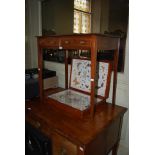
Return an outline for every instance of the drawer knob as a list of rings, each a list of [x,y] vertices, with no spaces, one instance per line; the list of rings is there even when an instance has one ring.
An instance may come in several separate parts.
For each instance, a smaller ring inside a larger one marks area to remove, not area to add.
[[[61,46],[59,46],[59,49],[63,49],[63,47]]]
[[[35,124],[36,128],[40,128],[41,126],[40,122],[37,121]]]
[[[80,44],[84,44],[86,42],[84,41],[80,41]]]
[[[70,42],[66,40],[65,43],[66,44],[68,44]]]

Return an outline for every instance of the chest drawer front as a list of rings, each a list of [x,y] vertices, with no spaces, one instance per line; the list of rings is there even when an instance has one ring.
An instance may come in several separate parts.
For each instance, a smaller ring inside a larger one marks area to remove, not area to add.
[[[54,46],[58,47],[59,45],[59,39],[57,38],[51,38],[53,39],[49,38],[41,38],[39,41],[39,45],[42,46],[52,46],[56,47]]]
[[[71,48],[78,47],[76,48],[86,47],[90,47],[91,45],[91,41],[87,39],[82,39],[78,38],[80,39],[76,38],[78,39],[70,38],[62,38],[61,41],[61,46],[64,48]]]
[[[72,143],[68,140],[65,138],[57,134],[55,134],[52,136],[53,146],[53,155],[77,155],[77,147],[76,145]]]

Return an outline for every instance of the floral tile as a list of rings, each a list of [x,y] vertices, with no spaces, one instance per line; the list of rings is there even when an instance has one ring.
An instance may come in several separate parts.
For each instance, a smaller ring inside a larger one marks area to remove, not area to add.
[[[70,87],[90,93],[91,85],[90,81],[91,77],[91,61],[89,60],[73,59],[72,65],[71,78]],[[97,71],[96,76],[97,74],[98,83],[96,87],[97,91],[97,95],[99,95],[103,97],[105,97],[105,93],[107,88],[107,79],[109,72],[109,63],[107,62],[99,62],[97,65]]]
[[[86,110],[90,105],[90,95],[87,95],[73,90],[69,89],[67,90],[65,90],[48,96],[48,97],[58,101],[59,102],[65,104],[81,111]],[[98,98],[96,99],[96,103],[100,102],[102,100]]]

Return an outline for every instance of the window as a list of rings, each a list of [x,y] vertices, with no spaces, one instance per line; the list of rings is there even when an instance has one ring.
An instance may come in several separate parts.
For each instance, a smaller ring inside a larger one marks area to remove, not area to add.
[[[74,0],[74,21],[73,32],[76,33],[90,33],[91,31],[91,0]]]

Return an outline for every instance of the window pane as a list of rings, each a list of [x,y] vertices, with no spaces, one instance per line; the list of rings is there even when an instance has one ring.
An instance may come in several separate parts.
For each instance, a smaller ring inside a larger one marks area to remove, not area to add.
[[[81,28],[81,33],[90,33],[90,28],[91,30],[90,25],[90,20],[91,22],[90,17],[91,19],[90,14],[82,13],[82,22],[81,26],[82,30]]]
[[[76,33],[90,33],[91,31],[91,13],[90,15],[91,11],[91,0],[74,0],[74,8],[78,10],[74,10],[74,21],[73,32]]]
[[[74,0],[74,8],[77,9],[84,11],[89,12],[91,11],[90,6],[90,0]]]
[[[80,33],[81,25],[81,13],[78,11],[74,10],[74,33]]]

